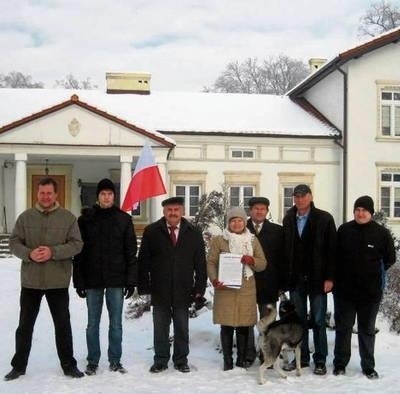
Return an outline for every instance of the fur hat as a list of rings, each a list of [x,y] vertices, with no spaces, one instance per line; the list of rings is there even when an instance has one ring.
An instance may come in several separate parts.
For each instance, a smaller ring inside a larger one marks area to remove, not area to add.
[[[354,210],[353,210],[354,212],[356,208],[363,208],[370,212],[372,216],[374,213],[374,202],[372,198],[370,196],[366,195],[358,198],[357,199],[354,204]]]
[[[231,219],[236,218],[241,218],[245,223],[247,220],[247,216],[246,212],[243,208],[239,207],[232,207],[227,213],[227,223],[229,223]]]
[[[114,194],[115,196],[115,186],[113,182],[109,179],[107,178],[103,178],[97,185],[96,196],[98,196],[101,191],[106,190],[111,190]]]

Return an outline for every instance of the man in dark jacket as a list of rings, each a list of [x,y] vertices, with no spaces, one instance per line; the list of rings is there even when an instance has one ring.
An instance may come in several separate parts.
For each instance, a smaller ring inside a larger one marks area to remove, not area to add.
[[[86,335],[88,349],[86,374],[91,375],[96,374],[100,357],[99,326],[101,318],[104,296],[106,300],[110,324],[109,329],[109,342],[108,353],[109,367],[110,371],[126,372],[120,362],[122,351],[122,321],[123,297],[128,298],[132,296],[137,280],[137,263],[136,256],[137,246],[136,237],[131,217],[114,205],[115,187],[110,179],[102,179],[97,186],[97,196],[98,202],[93,208],[85,210],[78,220],[79,226],[84,244],[82,252],[74,258],[74,285],[79,296],[86,299],[88,311],[88,323]]]
[[[261,245],[268,264],[264,271],[254,273],[256,283],[257,301],[260,317],[265,317],[267,304],[276,304],[278,297],[278,292],[282,287],[282,279],[283,241],[283,231],[282,226],[271,222],[266,218],[268,214],[270,202],[266,197],[252,197],[249,201],[250,217],[247,221],[247,227],[251,233],[255,234]],[[247,361],[250,362],[254,361],[256,354],[254,343],[254,330],[250,330],[249,343],[249,348],[247,354]],[[262,358],[262,352],[259,357]]]
[[[146,227],[143,236],[139,256],[139,279],[138,288],[140,294],[150,294],[153,309],[154,349],[155,350],[154,363],[150,369],[151,373],[158,373],[168,368],[168,362],[170,357],[169,331],[172,318],[174,328],[174,347],[172,359],[176,369],[182,372],[190,372],[187,357],[189,353],[189,314],[188,310],[193,297],[198,298],[203,296],[207,280],[204,242],[201,233],[194,228],[183,216],[184,212],[184,199],[179,197],[172,197],[162,202],[164,217]]]
[[[286,284],[290,292],[290,296],[303,323],[303,336],[301,348],[301,367],[309,366],[310,356],[308,337],[307,304],[307,298],[310,304],[310,323],[313,329],[314,349],[313,360],[315,365],[314,374],[321,375],[326,375],[326,358],[328,353],[325,320],[327,305],[327,293],[332,291],[335,265],[336,239],[336,230],[333,217],[328,212],[318,209],[314,206],[312,193],[309,185],[302,184],[295,186],[293,194],[295,205],[288,211],[283,220],[285,262],[287,266],[287,273]],[[294,367],[293,362],[288,368]]]
[[[357,316],[359,350],[362,372],[370,379],[376,379],[380,376],[375,370],[374,347],[375,343],[375,324],[384,285],[384,273],[396,260],[395,250],[392,236],[387,229],[372,220],[374,212],[374,204],[372,198],[368,196],[362,196],[355,201],[354,208],[354,220],[341,225],[338,230],[337,249],[337,270],[334,291],[335,315],[336,331],[334,357],[334,375],[343,375],[351,355],[351,344],[352,328]]]

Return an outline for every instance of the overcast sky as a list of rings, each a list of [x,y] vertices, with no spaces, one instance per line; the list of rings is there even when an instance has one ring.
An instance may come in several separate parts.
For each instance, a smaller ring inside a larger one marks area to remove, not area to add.
[[[80,79],[90,78],[104,90],[106,72],[123,72],[146,71],[152,74],[152,90],[201,91],[204,86],[211,86],[228,62],[253,57],[260,59],[283,54],[306,61],[311,57],[332,58],[340,52],[357,44],[360,40],[357,34],[359,19],[372,1],[365,0],[143,0],[0,0],[0,75],[16,70],[31,75],[34,81],[44,82],[47,87],[53,87],[55,79],[61,79],[70,72]]]

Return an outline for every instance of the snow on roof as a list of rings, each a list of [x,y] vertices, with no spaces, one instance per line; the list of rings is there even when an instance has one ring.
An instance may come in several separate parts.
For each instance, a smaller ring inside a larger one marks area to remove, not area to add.
[[[121,94],[109,94],[95,90],[31,89],[0,89],[0,127],[1,127],[61,103],[69,100],[73,94],[78,95],[80,101],[136,126],[151,132],[172,133],[186,132],[203,133],[236,133],[322,137],[338,136],[338,132],[320,121],[302,109],[286,96],[238,94],[203,93],[153,92],[149,95]]]
[[[381,35],[374,36],[367,39],[350,48],[345,49],[337,54],[338,55],[324,63],[317,71],[311,73],[287,92],[285,95],[290,96],[297,93],[302,86],[307,86],[310,81],[318,77],[325,72],[328,72],[334,70],[334,64],[342,64],[352,59],[352,58],[361,56],[362,54],[378,48],[391,42],[398,40],[400,35],[400,28],[396,27],[380,34]]]

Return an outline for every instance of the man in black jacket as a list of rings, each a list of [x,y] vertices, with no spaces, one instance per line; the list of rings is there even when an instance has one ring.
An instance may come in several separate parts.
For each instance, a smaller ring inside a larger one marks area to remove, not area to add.
[[[326,359],[328,351],[325,318],[327,306],[327,293],[332,291],[335,265],[336,239],[336,230],[333,217],[328,212],[318,209],[314,206],[312,193],[309,185],[302,184],[295,186],[293,194],[295,205],[289,209],[283,220],[285,261],[287,265],[286,274],[287,272],[286,285],[290,291],[290,298],[295,303],[296,311],[302,320],[303,328],[303,336],[301,348],[301,367],[309,366],[310,358],[308,339],[307,300],[310,304],[310,323],[313,329],[314,349],[313,360],[315,365],[314,374],[321,375],[326,375]],[[289,369],[293,366],[293,362]]]
[[[249,201],[250,217],[247,221],[247,227],[258,239],[263,249],[264,254],[268,262],[267,267],[263,272],[254,272],[256,283],[257,301],[260,317],[265,317],[267,304],[276,304],[278,297],[278,292],[282,287],[282,279],[283,241],[283,231],[282,226],[270,222],[267,218],[270,203],[267,197],[252,197]],[[254,343],[254,330],[250,330],[249,345],[246,360],[251,363],[256,358],[256,353]],[[262,352],[259,357],[262,358]]]
[[[187,357],[189,353],[189,307],[193,297],[198,298],[203,296],[207,282],[204,240],[201,233],[194,228],[183,216],[184,212],[184,199],[179,197],[172,197],[162,202],[164,217],[146,227],[144,231],[139,254],[139,278],[138,289],[140,294],[150,294],[153,309],[154,349],[155,351],[154,362],[149,371],[153,373],[158,373],[168,368],[168,363],[170,355],[169,331],[172,318],[174,329],[174,343],[172,360],[175,368],[181,372],[190,372]]]
[[[102,179],[97,186],[97,195],[98,203],[92,208],[85,210],[78,220],[84,246],[81,253],[75,257],[73,277],[74,285],[79,296],[86,299],[88,311],[88,324],[86,334],[88,353],[87,358],[88,364],[85,371],[88,376],[96,374],[100,357],[99,326],[101,318],[104,296],[106,300],[110,324],[109,329],[109,342],[108,353],[109,367],[110,371],[127,372],[120,362],[122,351],[122,321],[123,297],[128,298],[132,296],[137,280],[137,261],[136,257],[137,245],[136,237],[131,217],[114,205],[115,187],[110,179]]]
[[[372,198],[368,196],[362,196],[355,201],[354,208],[354,219],[340,226],[338,230],[337,249],[337,271],[334,292],[335,314],[336,331],[334,357],[334,375],[343,375],[351,355],[351,344],[352,328],[357,316],[359,350],[362,372],[370,379],[376,379],[380,376],[375,370],[374,347],[375,343],[375,322],[383,292],[385,271],[395,263],[396,258],[393,238],[387,229],[372,220],[374,212],[374,204]]]

